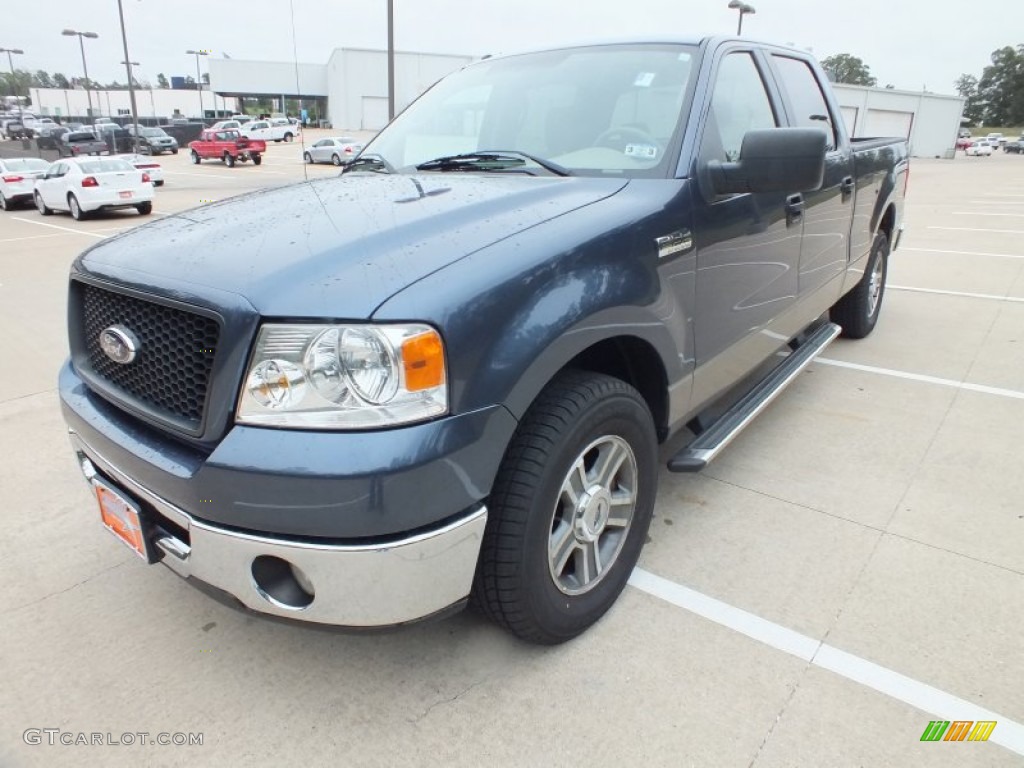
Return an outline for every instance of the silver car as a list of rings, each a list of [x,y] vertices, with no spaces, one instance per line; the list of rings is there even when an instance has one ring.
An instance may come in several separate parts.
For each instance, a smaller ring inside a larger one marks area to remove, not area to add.
[[[307,164],[330,162],[337,166],[344,164],[356,157],[363,147],[363,143],[351,137],[331,137],[318,140],[306,149],[302,157]]]

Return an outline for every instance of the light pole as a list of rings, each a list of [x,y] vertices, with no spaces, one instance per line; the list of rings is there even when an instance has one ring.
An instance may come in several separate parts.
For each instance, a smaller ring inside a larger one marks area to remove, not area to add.
[[[739,0],[731,0],[728,5],[728,8],[737,10],[739,15],[737,34],[738,37],[742,32],[743,16],[750,13],[752,15],[756,13],[756,9],[752,6]]]
[[[388,105],[389,121],[394,119],[395,113],[395,90],[394,67],[394,15],[393,0],[387,0],[387,58],[388,80]]]
[[[201,122],[204,119],[202,92],[202,81],[200,73],[199,56],[207,56],[210,52],[203,50],[194,50],[190,49],[185,52],[196,57],[196,69],[197,73],[196,80],[197,89],[199,93],[200,112],[199,114]]]
[[[123,9],[122,0],[118,0],[118,7],[123,46],[124,54],[124,60],[123,62],[126,67],[133,127],[133,152],[138,155],[138,115],[134,88],[132,68],[132,62],[129,55]]]
[[[0,53],[7,53],[11,74],[11,83],[14,94],[18,102],[19,108],[19,115],[23,115],[23,109],[21,105],[20,97],[18,97],[15,70],[13,64],[12,54],[23,55],[24,51],[20,49],[14,49],[0,48]]]
[[[80,44],[88,103],[88,117],[92,119],[92,108],[90,84],[85,57],[83,38],[95,39],[99,37],[97,33],[91,32],[80,32],[69,29],[64,29],[61,35],[68,36],[78,36]]]

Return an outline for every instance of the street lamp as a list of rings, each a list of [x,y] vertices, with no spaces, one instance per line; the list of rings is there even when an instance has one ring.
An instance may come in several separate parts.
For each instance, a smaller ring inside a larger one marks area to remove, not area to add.
[[[128,48],[122,1],[118,0],[118,7],[124,54],[124,60],[122,63],[126,66],[133,128],[133,152],[138,155],[138,116],[133,79],[132,66],[134,62],[131,61]],[[116,146],[116,136],[115,138],[115,148]]]
[[[388,91],[388,105],[389,121],[393,120],[395,116],[395,78],[394,25],[394,17],[393,0],[388,0],[387,7],[387,57]]]
[[[68,36],[78,36],[79,38],[83,67],[85,78],[85,84],[87,93],[89,118],[92,118],[92,108],[90,84],[85,57],[83,38],[95,39],[99,37],[97,33],[91,32],[80,32],[69,29],[64,29],[61,35]]]
[[[197,89],[199,93],[200,113],[199,112],[200,121],[203,121],[204,115],[202,93],[202,81],[200,73],[199,57],[208,55],[210,51],[200,50],[194,50],[190,49],[185,52],[190,55],[195,55],[196,59],[196,68],[197,74],[196,79]]]
[[[756,11],[754,7],[739,0],[729,0],[728,8],[737,10],[739,14],[738,26],[737,31],[737,37],[741,34],[742,30],[743,16],[746,14],[754,15]]]
[[[12,54],[23,55],[24,51],[20,49],[14,49],[0,48],[0,53],[7,53],[11,74],[11,84],[14,91],[14,96],[18,99],[19,111],[19,115],[23,114],[20,98],[18,98],[15,71],[13,64]]]

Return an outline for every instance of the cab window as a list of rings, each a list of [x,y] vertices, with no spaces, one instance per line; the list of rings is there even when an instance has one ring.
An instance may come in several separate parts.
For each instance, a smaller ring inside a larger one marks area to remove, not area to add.
[[[778,123],[762,78],[751,54],[747,52],[728,53],[721,61],[712,91],[713,95],[704,133],[701,151],[701,159],[734,162],[739,159],[744,135],[749,131],[775,128]]]

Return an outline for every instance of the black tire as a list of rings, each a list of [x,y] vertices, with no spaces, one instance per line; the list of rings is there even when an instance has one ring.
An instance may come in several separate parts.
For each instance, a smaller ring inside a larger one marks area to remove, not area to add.
[[[161,187],[165,184],[164,180],[161,180],[153,182],[154,187]]]
[[[289,132],[284,135],[284,141],[288,143],[292,142],[294,137],[293,138],[293,134]]]
[[[313,162],[312,158],[309,152],[305,152],[303,156],[304,162],[307,164],[312,164]]]
[[[889,241],[884,231],[876,234],[863,276],[856,286],[833,306],[830,311],[831,320],[842,327],[842,335],[847,338],[860,339],[869,335],[876,325],[883,301],[887,273],[889,250]]]
[[[258,154],[252,156],[252,158],[253,164],[259,166],[262,162],[262,156]]]
[[[558,644],[577,636],[601,618],[621,593],[644,545],[654,506],[658,476],[656,434],[650,411],[639,393],[629,384],[607,375],[571,370],[561,373],[545,388],[527,412],[505,454],[489,500],[489,515],[474,580],[472,602],[483,614],[524,640],[544,644]],[[586,478],[576,499],[590,499],[585,511],[594,518],[584,524],[581,503],[569,504],[562,485],[579,479],[574,466],[601,458],[604,445],[618,445],[622,458],[608,480],[623,493],[619,472],[630,471],[633,488],[632,514],[627,525],[610,523],[612,509],[620,509],[608,494],[603,501],[590,490],[600,488],[596,464],[586,468],[596,479]],[[581,563],[586,560],[583,541],[576,532],[581,525],[598,527],[584,529],[596,539],[604,564],[590,584]],[[553,564],[550,551],[555,536],[564,543],[561,567]],[[577,585],[575,594],[565,586]]]
[[[0,194],[0,210],[6,211],[10,210],[13,206],[7,199],[1,191]]]
[[[225,165],[230,168],[235,166],[235,157],[229,153],[225,152],[223,158]]]
[[[46,206],[42,199],[41,195],[36,191],[34,194],[34,199],[37,209],[41,215],[46,216],[52,215],[54,211],[50,208]]]
[[[177,148],[173,148],[172,150],[171,148],[171,153],[175,155],[178,154],[178,150]]]
[[[140,215],[147,215],[151,214],[152,210],[152,201],[146,201],[135,206],[137,210]]]
[[[86,219],[88,215],[86,212],[81,209],[80,204],[74,194],[68,194],[68,203],[69,211],[73,219],[80,221]]]
[[[201,163],[201,159],[199,155],[196,150],[191,150],[191,162],[197,165]]]
[[[332,161],[333,165],[338,166],[342,165],[341,157],[336,153],[332,155]]]

